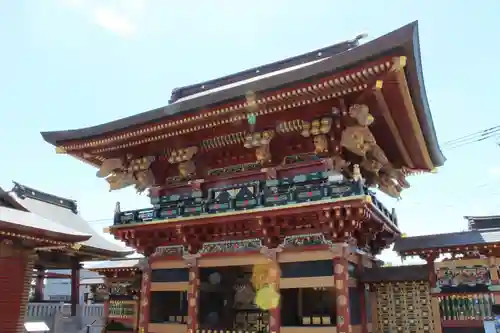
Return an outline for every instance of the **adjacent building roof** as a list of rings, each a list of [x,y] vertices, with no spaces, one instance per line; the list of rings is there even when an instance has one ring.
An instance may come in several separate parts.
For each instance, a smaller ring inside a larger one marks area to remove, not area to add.
[[[468,222],[469,230],[475,230],[496,229],[500,229],[500,216],[465,216],[465,218]]]
[[[401,238],[397,239],[394,245],[394,250],[402,254],[412,252],[417,252],[421,250],[430,249],[430,250],[445,249],[445,250],[456,247],[491,244],[496,243],[500,243],[500,229],[491,229],[489,230],[475,230],[460,232],[438,234]]]
[[[420,57],[417,22],[413,22],[384,36],[358,46],[356,40],[334,45],[328,49],[327,55],[317,51],[315,60],[311,60],[311,52],[290,60],[267,65],[251,70],[257,72],[263,71],[264,75],[254,76],[245,71],[228,77],[224,86],[224,78],[218,79],[195,85],[174,90],[173,95],[174,103],[157,109],[107,123],[82,129],[48,132],[42,132],[43,139],[54,145],[58,145],[65,141],[86,139],[154,122],[171,115],[195,112],[204,107],[216,105],[243,98],[250,91],[257,93],[268,92],[279,89],[291,83],[334,74],[354,67],[364,62],[384,56],[399,55],[403,52],[407,57],[407,65],[405,71],[414,104],[432,161],[437,166],[443,165],[445,159],[438,144],[425,90]]]
[[[92,236],[88,233],[77,231],[74,229],[57,223],[51,220],[22,209],[4,190],[0,188],[0,224],[3,229],[12,229],[21,232],[25,232],[31,234],[41,234],[45,235],[49,238],[53,238],[58,240],[70,242],[75,242],[86,241]]]
[[[130,259],[113,260],[93,262],[85,262],[84,268],[92,271],[115,270],[139,269],[139,264],[140,258],[128,258]]]
[[[35,219],[49,221],[52,223],[52,229],[57,228],[61,230],[66,230],[73,234],[75,233],[89,235],[90,239],[83,241],[82,245],[88,248],[88,250],[95,251],[100,253],[104,252],[111,257],[123,257],[134,252],[122,246],[108,240],[98,233],[78,214],[76,202],[39,191],[14,182],[15,186],[9,194],[10,198],[14,200],[26,210]]]
[[[98,277],[96,278],[89,278],[81,279],[80,281],[80,285],[100,285],[105,283],[105,282],[103,277]]]
[[[417,281],[428,280],[429,274],[428,267],[425,265],[411,265],[407,266],[379,267],[367,268],[361,277],[361,281],[367,283],[390,282],[413,281]]]
[[[29,212],[26,212],[10,208],[0,206],[0,225],[4,228],[10,228],[28,233],[44,234],[51,238],[55,238],[63,241],[67,241],[68,243],[84,241],[88,240],[92,236],[87,233],[80,232],[54,222],[50,220]]]

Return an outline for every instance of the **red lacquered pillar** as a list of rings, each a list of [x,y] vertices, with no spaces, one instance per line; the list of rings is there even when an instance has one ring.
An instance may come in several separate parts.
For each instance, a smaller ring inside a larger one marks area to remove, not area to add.
[[[77,258],[73,258],[71,262],[71,316],[77,316],[77,309],[80,302],[80,270],[81,266]]]
[[[359,294],[361,313],[361,326],[362,324],[361,331],[363,333],[368,333],[368,328],[367,315],[366,311],[367,311],[365,292],[365,284],[358,281],[357,290]],[[360,279],[365,269],[364,264],[364,259],[362,255],[358,255],[359,260],[358,264],[356,268],[357,272],[357,278]]]
[[[150,305],[149,301],[151,288],[151,267],[149,258],[143,258],[140,264],[142,273],[140,306],[139,323],[139,333],[147,333],[148,331],[149,321]]]
[[[200,284],[199,275],[199,269],[196,255],[187,255],[183,257],[188,267],[189,271],[189,280],[187,298],[188,296],[188,308],[187,329],[188,333],[195,333],[198,328],[198,318],[199,296],[199,288]]]
[[[345,255],[334,259],[334,278],[335,282],[336,302],[336,321],[337,333],[351,333],[350,317],[349,308],[348,269],[348,261]]]

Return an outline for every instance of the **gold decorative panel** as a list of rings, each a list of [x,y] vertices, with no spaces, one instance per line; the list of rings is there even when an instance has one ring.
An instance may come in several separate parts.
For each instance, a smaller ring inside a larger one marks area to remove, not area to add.
[[[430,290],[427,282],[407,281],[409,282],[389,283],[385,283],[376,285],[377,307],[378,317],[377,315],[376,332],[385,333],[403,332],[406,333],[435,333],[434,324],[432,316]]]

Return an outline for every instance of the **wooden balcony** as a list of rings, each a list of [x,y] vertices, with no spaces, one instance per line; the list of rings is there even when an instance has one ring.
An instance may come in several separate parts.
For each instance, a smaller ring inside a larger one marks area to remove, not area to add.
[[[209,188],[205,191],[197,190],[152,198],[153,207],[131,211],[117,212],[114,218],[114,226],[134,225],[152,222],[165,221],[186,217],[214,215],[234,211],[256,212],[268,208],[284,207],[309,202],[340,199],[345,200],[351,197],[369,196],[373,205],[388,222],[397,228],[397,219],[396,214],[388,209],[378,200],[373,192],[359,182],[347,180],[338,181],[329,179],[326,173],[320,172],[306,175],[301,175],[284,179],[263,181],[252,181],[242,184],[232,185],[219,188]]]

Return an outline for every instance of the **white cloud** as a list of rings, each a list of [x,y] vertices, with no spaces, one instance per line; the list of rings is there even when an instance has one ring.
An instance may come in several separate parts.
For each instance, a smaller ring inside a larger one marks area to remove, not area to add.
[[[81,8],[85,6],[85,1],[83,0],[63,0],[62,3],[62,4],[72,8]]]
[[[137,27],[135,23],[128,17],[114,8],[110,7],[100,7],[94,9],[93,14],[93,19],[96,24],[103,28],[119,35],[122,37],[133,37],[137,31]]]
[[[488,172],[489,172],[490,175],[496,177],[500,177],[500,167],[494,167],[490,168]]]
[[[137,34],[139,19],[145,7],[145,0],[62,0],[63,5],[67,6],[81,13],[88,18],[91,22],[104,29],[125,38],[133,37]]]

